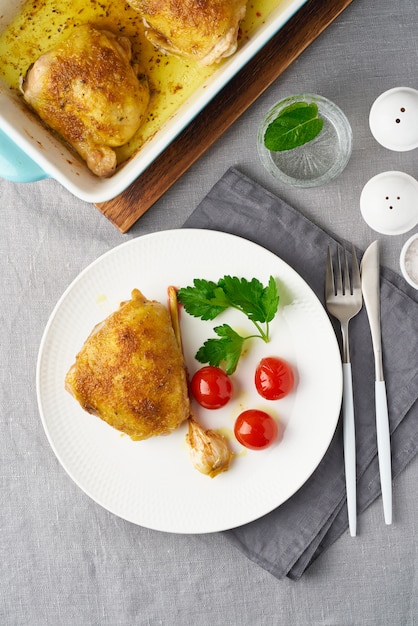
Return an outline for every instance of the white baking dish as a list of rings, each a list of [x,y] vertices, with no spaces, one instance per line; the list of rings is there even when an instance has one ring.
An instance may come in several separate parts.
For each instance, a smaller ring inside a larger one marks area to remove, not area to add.
[[[277,0],[277,5],[266,19],[251,35],[245,42],[241,42],[237,52],[219,65],[215,72],[188,98],[152,138],[148,140],[134,156],[121,166],[111,178],[101,179],[93,175],[84,164],[66,146],[43,126],[27,109],[20,97],[12,93],[9,87],[0,80],[0,177],[7,178],[16,182],[26,182],[48,177],[54,178],[72,193],[83,200],[94,203],[103,202],[115,197],[128,187],[153,161],[206,105],[228,82],[283,26],[308,0]],[[19,10],[23,2],[18,3],[14,0],[0,0],[0,33],[4,30]]]

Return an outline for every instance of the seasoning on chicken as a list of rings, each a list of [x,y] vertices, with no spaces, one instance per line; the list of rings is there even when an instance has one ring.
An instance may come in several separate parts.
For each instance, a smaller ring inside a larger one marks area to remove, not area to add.
[[[147,300],[138,289],[133,289],[131,300],[122,303],[117,311],[95,327],[77,356],[65,379],[66,388],[76,399],[85,410],[99,417],[113,427],[127,434],[134,440],[142,440],[153,436],[169,434],[190,416],[190,408],[184,359],[174,333],[169,312],[166,307],[156,301]]]
[[[129,4],[142,15],[147,37],[155,47],[167,53],[195,60],[204,66],[210,65],[236,52],[239,28],[239,24],[245,16],[247,0],[128,0]]]
[[[132,53],[130,39],[104,30],[99,30],[88,24],[84,24],[75,28],[67,39],[38,58],[28,71],[21,85],[25,101],[34,109],[42,120],[70,144],[86,162],[91,172],[101,177],[109,176],[116,170],[117,157],[113,148],[123,145],[131,139],[144,120],[150,97],[148,82],[144,75],[138,75],[131,63]]]

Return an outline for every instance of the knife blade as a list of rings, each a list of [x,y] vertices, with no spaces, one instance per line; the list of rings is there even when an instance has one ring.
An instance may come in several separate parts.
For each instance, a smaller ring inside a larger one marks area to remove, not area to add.
[[[379,468],[385,523],[392,524],[392,479],[391,456],[389,422],[386,387],[383,368],[380,308],[380,258],[379,241],[375,240],[366,250],[361,261],[361,276],[363,297],[367,312],[371,334],[375,364],[375,391],[376,425]]]

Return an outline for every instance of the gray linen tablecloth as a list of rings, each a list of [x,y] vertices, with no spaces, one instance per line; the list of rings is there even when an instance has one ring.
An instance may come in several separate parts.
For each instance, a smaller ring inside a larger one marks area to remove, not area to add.
[[[52,179],[22,186],[0,179],[0,213],[2,220],[0,239],[0,343],[1,347],[0,430],[0,624],[7,626],[318,626],[415,626],[418,622],[418,460],[415,456],[394,482],[394,524],[386,528],[379,497],[359,517],[358,537],[352,539],[346,531],[317,558],[298,581],[276,578],[237,549],[225,534],[190,536],[156,532],[121,520],[93,502],[66,475],[47,442],[39,416],[35,388],[36,359],[43,330],[58,299],[79,272],[103,253],[126,240],[163,229],[180,228],[231,165],[258,182],[325,231],[352,240],[361,251],[375,238],[381,239],[382,264],[399,274],[399,255],[403,244],[413,231],[396,237],[378,236],[361,220],[358,197],[367,179],[383,170],[398,169],[418,178],[418,151],[395,153],[380,147],[369,133],[368,113],[373,100],[386,89],[400,85],[418,88],[417,69],[418,49],[416,0],[405,0],[395,5],[391,0],[355,0],[341,15],[151,209],[138,222],[127,235],[122,235],[92,206],[76,199]],[[304,190],[282,186],[264,171],[255,149],[258,124],[268,108],[284,96],[305,92],[321,94],[340,105],[353,127],[353,155],[344,173],[325,187]],[[404,387],[398,385],[392,404]]]

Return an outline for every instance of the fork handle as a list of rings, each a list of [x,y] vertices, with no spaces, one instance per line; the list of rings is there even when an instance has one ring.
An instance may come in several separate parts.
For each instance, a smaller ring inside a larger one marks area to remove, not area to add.
[[[375,384],[376,416],[376,426],[379,468],[382,494],[385,524],[390,525],[392,522],[392,481],[391,458],[390,438],[388,412],[386,389],[384,380],[377,380]]]
[[[348,516],[350,533],[352,537],[356,536],[357,517],[356,494],[356,458],[354,408],[352,378],[351,363],[343,363],[343,436],[344,458],[346,486]]]

